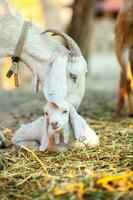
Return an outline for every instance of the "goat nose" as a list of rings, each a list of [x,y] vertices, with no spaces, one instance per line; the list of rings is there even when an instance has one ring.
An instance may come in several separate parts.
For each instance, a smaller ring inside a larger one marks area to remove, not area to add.
[[[57,121],[55,122],[51,122],[51,126],[53,127],[57,127],[58,123]]]

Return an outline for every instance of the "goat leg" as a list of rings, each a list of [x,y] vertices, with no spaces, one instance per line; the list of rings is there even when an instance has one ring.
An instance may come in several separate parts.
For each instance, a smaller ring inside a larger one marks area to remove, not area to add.
[[[128,73],[127,88],[127,95],[128,93],[127,97],[127,101],[128,105],[127,104],[128,108],[128,115],[131,117],[133,117],[133,47],[131,47],[129,53],[129,58]]]
[[[60,142],[60,135],[57,131],[57,134],[55,131],[54,136],[56,145],[57,144],[61,143]]]
[[[125,101],[126,91],[126,74],[122,69],[120,76],[120,82],[118,95],[118,99],[116,111],[116,115],[119,116],[120,114],[122,109],[123,109]]]
[[[123,107],[125,103],[127,104],[128,112],[129,116],[133,116],[133,102],[131,83],[132,85],[132,81],[133,77],[132,79],[131,63],[129,63],[127,69],[128,69],[126,74],[124,70],[122,70],[120,78],[120,82],[119,91],[118,100],[116,114],[119,116]]]
[[[63,135],[64,143],[67,144],[68,144],[69,138],[69,132],[70,130],[69,129],[65,131],[64,130]]]

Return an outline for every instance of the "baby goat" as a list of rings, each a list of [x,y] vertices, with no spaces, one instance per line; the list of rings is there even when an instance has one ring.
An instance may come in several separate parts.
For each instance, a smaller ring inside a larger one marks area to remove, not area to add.
[[[31,123],[26,125],[22,125],[20,129],[17,130],[14,137],[11,141],[17,146],[26,146],[37,150],[44,151],[47,149],[49,151],[62,151],[66,150],[70,147],[83,147],[85,143],[86,144],[88,144],[92,147],[96,147],[99,143],[99,139],[95,132],[89,127],[85,121],[76,111],[72,106],[68,105],[63,109],[61,109],[56,105],[53,103],[47,103],[44,109],[45,113],[45,117],[41,117],[35,121]],[[76,139],[83,141],[84,139],[84,143],[76,141]]]

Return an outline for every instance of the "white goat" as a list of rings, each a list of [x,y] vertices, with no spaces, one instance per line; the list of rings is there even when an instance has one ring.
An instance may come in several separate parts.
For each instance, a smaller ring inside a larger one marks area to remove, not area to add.
[[[23,50],[21,56],[21,61],[25,63],[39,79],[40,82],[43,87],[45,95],[47,96],[56,95],[59,99],[62,95],[65,99],[77,109],[82,99],[84,94],[85,82],[85,75],[87,71],[87,66],[79,48],[72,38],[71,38],[66,34],[62,32],[55,30],[48,30],[44,32],[52,32],[57,35],[57,34],[64,38],[69,48],[69,50],[62,45],[51,37],[46,34],[41,34],[39,28],[32,24],[29,28]],[[15,50],[22,28],[24,20],[22,18],[9,4],[7,0],[0,0],[0,32],[0,57],[13,57]],[[61,85],[57,83],[62,78],[62,74],[60,74],[60,68],[65,66],[67,70],[63,70],[61,73],[65,73],[66,79]],[[58,72],[58,77],[55,81],[55,73],[54,75],[51,71],[51,75],[49,79],[49,72],[53,66],[57,68]],[[65,91],[57,87],[58,85],[61,87],[66,88]],[[52,79],[55,84],[51,84],[51,80]]]
[[[52,101],[62,106],[66,101],[73,105],[77,109],[80,104],[82,99],[84,95],[85,87],[85,75],[87,71],[87,66],[79,48],[72,38],[62,32],[55,30],[47,30],[53,32],[57,34],[64,38],[69,48],[69,50],[55,40],[50,36],[46,34],[40,34],[41,32],[38,27],[33,24],[29,28],[24,46],[22,52],[20,59],[24,63],[32,70],[35,82],[35,86],[37,85],[38,79],[41,84],[47,101]],[[13,57],[20,35],[23,26],[24,20],[17,11],[15,11],[8,2],[8,0],[0,0],[0,57]],[[58,72],[55,77],[55,67]],[[65,79],[61,80],[63,76]],[[60,68],[63,67],[63,69]]]
[[[22,125],[20,129],[16,131],[15,135],[12,141],[16,146],[24,146],[32,148],[36,150],[45,151],[46,149],[49,151],[62,151],[66,150],[70,147],[80,147],[84,146],[82,142],[80,142],[76,141],[77,137],[79,137],[78,132],[81,137],[82,134],[82,140],[84,140],[84,143],[89,145],[93,147],[97,146],[99,143],[99,139],[95,132],[89,127],[85,121],[76,111],[72,106],[66,106],[63,110],[59,108],[53,103],[47,103],[44,109],[45,113],[45,117],[41,117],[35,121],[31,123],[26,125]]]

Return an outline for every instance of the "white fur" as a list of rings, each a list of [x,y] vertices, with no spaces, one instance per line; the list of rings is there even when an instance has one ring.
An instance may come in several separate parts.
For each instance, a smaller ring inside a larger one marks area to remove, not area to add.
[[[58,42],[51,37],[46,34],[42,35],[40,34],[41,32],[38,27],[32,24],[29,29],[21,56],[21,60],[32,70],[34,77],[34,87],[37,91],[38,78],[42,86],[47,101],[51,101],[57,104],[62,109],[67,102],[73,105],[77,109],[84,95],[85,87],[85,75],[87,71],[87,66],[85,61],[82,55],[76,57],[71,57],[71,52]],[[0,14],[0,57],[14,57],[15,50],[22,28],[24,20],[22,18],[19,13],[14,10],[9,4],[7,0],[0,0],[0,6],[3,10]],[[72,74],[76,75],[76,82],[70,75]],[[58,142],[59,135],[56,135],[56,141]],[[80,134],[78,134],[77,138],[80,138]],[[66,139],[67,142],[67,136]]]
[[[59,109],[57,106],[52,103],[47,103],[44,109],[46,114],[47,113],[45,117],[42,117],[31,123],[26,125],[22,125],[20,129],[16,131],[15,135],[12,141],[15,145],[20,146],[26,146],[34,149],[38,149],[41,151],[45,151],[46,149],[49,151],[62,151],[67,150],[69,146],[74,147],[79,147],[83,146],[83,143],[75,141],[77,139],[81,141],[81,135],[83,141],[84,139],[84,143],[89,145],[92,147],[98,146],[99,142],[99,138],[95,132],[90,128],[82,117],[77,113],[76,112],[74,108],[70,106],[66,113],[62,113],[63,110]],[[54,130],[51,124],[56,121],[58,122],[58,125]],[[78,136],[76,132],[74,132],[78,130],[79,134]],[[64,109],[68,109],[68,106],[67,108]],[[74,128],[76,127],[77,129]],[[40,143],[40,148],[39,146]]]
[[[40,82],[43,87],[47,100],[49,101],[51,91],[55,90],[56,100],[59,100],[59,104],[61,101],[60,95],[63,102],[63,97],[65,96],[64,100],[70,103],[77,109],[83,97],[85,88],[85,74],[87,70],[87,66],[85,61],[82,56],[70,58],[70,52],[65,47],[55,40],[50,36],[46,34],[42,35],[40,34],[41,32],[38,27],[33,24],[29,28],[28,32],[24,47],[22,52],[21,59],[32,71],[32,72],[38,76]],[[0,0],[0,7],[4,10],[0,15],[0,57],[10,57],[14,56],[15,49],[20,35],[23,24],[23,20],[19,13],[14,10],[9,4],[7,0]],[[56,68],[61,67],[67,67],[67,73],[65,69],[58,75],[58,79],[54,80],[56,87],[53,87],[53,83],[51,86],[49,85],[52,81],[53,77],[49,79],[49,73],[52,67]],[[62,83],[62,85],[65,90],[59,89],[58,86],[64,76],[66,76],[67,80]],[[77,79],[75,83],[70,76],[70,72],[76,75]]]

